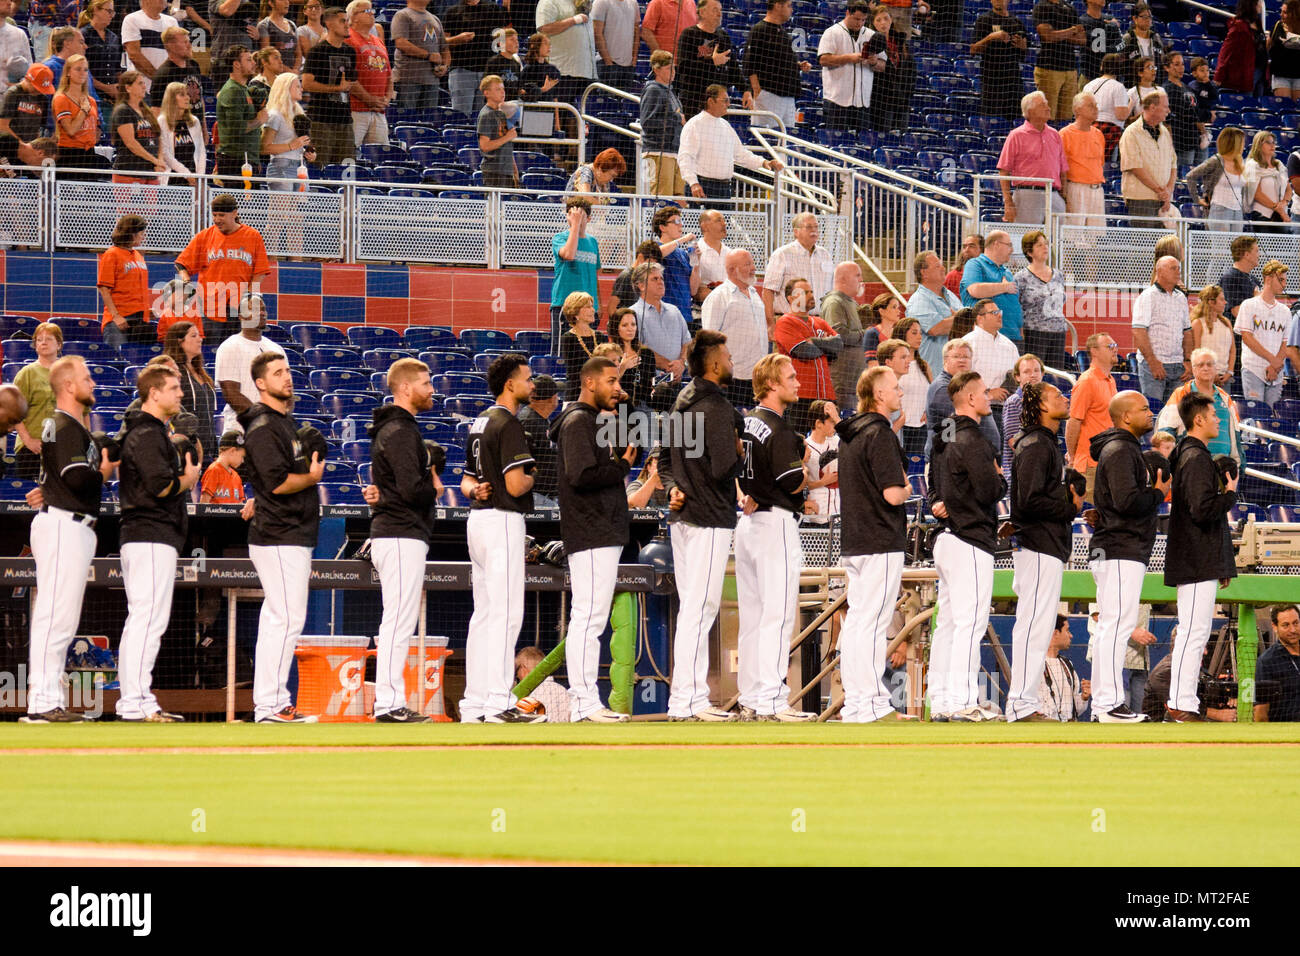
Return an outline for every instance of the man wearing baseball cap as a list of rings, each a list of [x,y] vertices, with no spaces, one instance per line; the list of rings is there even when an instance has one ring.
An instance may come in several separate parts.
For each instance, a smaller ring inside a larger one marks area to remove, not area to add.
[[[202,477],[200,503],[232,504],[245,502],[244,482],[237,472],[244,462],[245,453],[243,432],[231,430],[224,433],[219,440],[217,458],[207,469]]]
[[[177,278],[183,283],[194,277],[198,284],[203,318],[193,317],[208,344],[218,345],[240,330],[244,320],[255,321],[251,315],[241,315],[241,306],[248,295],[259,296],[261,280],[271,271],[262,238],[256,229],[239,222],[237,201],[233,195],[222,193],[213,198],[211,207],[213,225],[199,232],[175,261]]]
[[[16,3],[12,0],[0,0],[0,96],[12,84],[18,82],[21,76],[10,80],[5,74],[5,66],[11,58],[21,58],[29,62],[33,59],[31,44],[26,32],[9,20],[15,11]]]
[[[534,508],[558,508],[558,481],[556,449],[548,434],[552,416],[559,404],[558,385],[550,375],[538,375],[533,378],[534,389],[527,406],[519,413],[519,421],[523,425],[530,449],[536,461],[534,489]]]
[[[12,165],[40,165],[41,157],[31,145],[32,140],[39,138],[47,123],[50,107],[50,99],[55,92],[52,70],[42,64],[30,65],[20,74],[27,61],[16,56],[6,63],[6,76],[12,84],[0,102],[0,158]]]

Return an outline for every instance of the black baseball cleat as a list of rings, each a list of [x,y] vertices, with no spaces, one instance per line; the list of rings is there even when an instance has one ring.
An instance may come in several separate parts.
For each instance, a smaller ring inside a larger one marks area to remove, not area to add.
[[[1133,713],[1126,704],[1121,704],[1109,712],[1100,714],[1094,713],[1090,722],[1107,723],[1135,723],[1147,721],[1149,716],[1144,713]]]
[[[1184,711],[1172,709],[1167,709],[1163,721],[1167,723],[1178,723],[1207,722],[1205,718],[1198,713]]]
[[[483,722],[490,723],[527,723],[548,722],[545,713],[526,713],[515,708],[511,708],[498,714],[485,717]]]
[[[23,715],[19,718],[19,722],[35,724],[58,723],[68,723],[85,722],[87,719],[83,714],[72,712],[60,707],[43,713]]]
[[[259,723],[317,723],[319,718],[315,715],[300,715],[294,706],[290,705],[277,712],[258,720]]]
[[[405,707],[400,707],[390,711],[376,716],[374,721],[382,723],[406,723],[411,724],[429,722],[432,718],[410,710]]]

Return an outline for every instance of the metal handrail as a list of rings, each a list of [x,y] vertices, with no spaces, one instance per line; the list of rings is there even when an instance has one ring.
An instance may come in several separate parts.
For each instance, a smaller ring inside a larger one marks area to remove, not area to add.
[[[1293,436],[1287,436],[1254,426],[1243,424],[1238,424],[1238,430],[1261,436],[1273,441],[1277,441],[1300,448],[1300,439]]]

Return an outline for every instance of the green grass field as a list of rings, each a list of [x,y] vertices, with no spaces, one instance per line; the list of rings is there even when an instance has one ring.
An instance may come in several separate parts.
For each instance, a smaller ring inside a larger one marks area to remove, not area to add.
[[[784,726],[635,724],[627,726],[302,726],[204,725],[137,727],[108,724],[73,726],[0,725],[0,752],[8,772],[0,796],[0,839],[239,845],[503,859],[702,864],[910,864],[1291,865],[1297,833],[1293,810],[1300,796],[1300,725],[1022,725]],[[195,810],[201,810],[206,830],[194,833]]]

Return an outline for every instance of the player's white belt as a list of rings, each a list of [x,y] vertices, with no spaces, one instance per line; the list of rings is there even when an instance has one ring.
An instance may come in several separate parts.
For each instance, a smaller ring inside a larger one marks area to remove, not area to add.
[[[97,517],[78,512],[73,512],[47,505],[40,508],[41,513],[47,513],[56,516],[66,518],[80,524],[92,529],[97,525]]]

